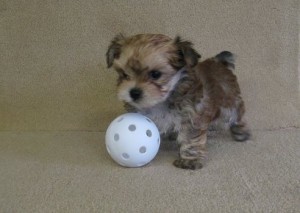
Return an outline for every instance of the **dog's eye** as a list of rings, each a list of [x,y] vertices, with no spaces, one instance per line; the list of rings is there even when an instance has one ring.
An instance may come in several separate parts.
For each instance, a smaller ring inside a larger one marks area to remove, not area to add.
[[[119,72],[120,79],[123,80],[130,80],[130,76],[126,74],[126,73],[122,71],[123,72]]]
[[[130,76],[126,74],[124,70],[120,68],[116,68],[116,70],[119,75],[120,80],[130,80]]]
[[[130,76],[125,73],[122,74],[123,79],[130,80]]]
[[[154,80],[156,80],[160,78],[162,74],[161,72],[156,70],[153,70],[149,72],[149,77]]]

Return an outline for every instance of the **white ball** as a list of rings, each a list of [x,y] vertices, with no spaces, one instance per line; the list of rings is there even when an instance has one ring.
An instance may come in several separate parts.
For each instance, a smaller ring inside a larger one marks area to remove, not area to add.
[[[150,162],[156,155],[159,149],[160,143],[160,135],[158,130],[155,124],[148,118],[140,114],[136,113],[127,113],[118,117],[112,121],[107,130],[105,139],[106,141],[106,147],[109,154],[117,163],[123,166],[128,167],[139,167],[144,165]]]

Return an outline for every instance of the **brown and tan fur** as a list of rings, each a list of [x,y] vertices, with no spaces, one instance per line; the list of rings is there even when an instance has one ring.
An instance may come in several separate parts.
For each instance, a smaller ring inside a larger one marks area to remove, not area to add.
[[[179,37],[172,39],[167,36],[159,34],[141,34],[126,38],[120,35],[113,39],[107,52],[107,65],[115,69],[119,75],[118,84],[118,95],[120,100],[124,101],[127,109],[144,114],[154,121],[162,134],[177,133],[177,140],[180,145],[179,158],[173,162],[176,167],[187,169],[197,169],[202,168],[206,153],[207,132],[210,125],[219,120],[224,121],[229,125],[233,138],[238,141],[245,141],[251,136],[243,118],[245,110],[244,103],[240,95],[240,90],[236,77],[233,73],[234,65],[234,57],[232,53],[225,51],[212,58],[199,63],[200,56],[193,48],[191,43],[187,41],[182,41]]]

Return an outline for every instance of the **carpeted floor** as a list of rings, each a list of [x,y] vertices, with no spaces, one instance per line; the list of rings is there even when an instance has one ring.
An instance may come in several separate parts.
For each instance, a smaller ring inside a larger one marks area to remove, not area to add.
[[[176,151],[170,148],[169,144],[162,145],[161,150],[155,159],[147,166],[140,168],[124,168],[119,166],[112,161],[106,152],[104,142],[104,134],[97,132],[29,132],[25,133],[7,132],[0,133],[0,212],[115,212],[231,212],[299,212],[300,206],[300,131],[291,129],[272,131],[255,131],[253,140],[246,143],[232,142],[228,134],[224,134],[210,139],[209,146],[210,155],[206,165],[202,170],[194,171],[179,170],[171,165],[176,156]]]

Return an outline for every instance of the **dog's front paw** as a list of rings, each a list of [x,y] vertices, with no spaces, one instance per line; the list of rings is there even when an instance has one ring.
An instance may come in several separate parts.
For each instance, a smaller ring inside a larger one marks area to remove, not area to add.
[[[173,165],[179,168],[186,169],[194,170],[199,169],[201,169],[203,166],[203,164],[201,163],[199,159],[192,160],[184,159],[178,158],[180,159],[175,160],[173,163]]]

